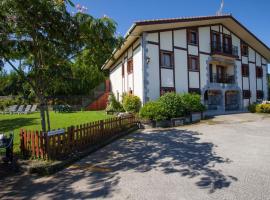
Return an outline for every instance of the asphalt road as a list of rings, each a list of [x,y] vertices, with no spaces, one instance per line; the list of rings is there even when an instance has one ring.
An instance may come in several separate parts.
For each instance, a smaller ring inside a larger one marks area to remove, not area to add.
[[[33,176],[24,175],[1,180],[0,189],[0,199],[114,199],[118,200],[125,199],[147,200],[151,199],[156,200],[172,199],[179,200],[206,200],[210,199],[227,200],[270,200],[270,116],[253,114],[236,114],[222,116],[194,125],[171,129],[163,129],[139,131],[117,141],[98,151],[66,169],[52,176],[40,178]]]

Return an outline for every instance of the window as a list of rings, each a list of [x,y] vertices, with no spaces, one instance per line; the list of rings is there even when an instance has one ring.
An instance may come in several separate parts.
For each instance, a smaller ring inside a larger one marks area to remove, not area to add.
[[[199,61],[198,57],[194,56],[189,56],[188,60],[189,64],[189,71],[199,71]]]
[[[249,66],[247,65],[242,65],[242,76],[244,77],[248,77],[249,75]]]
[[[161,67],[166,68],[173,68],[173,54],[174,53],[170,52],[161,51]]]
[[[243,90],[243,99],[249,99],[251,97],[251,93],[250,90]]]
[[[212,31],[211,38],[212,36],[212,44],[211,42],[212,46],[212,49],[213,51],[220,50],[220,45],[221,47],[220,42],[220,34],[217,32]]]
[[[199,94],[201,94],[201,90],[198,88],[189,88],[189,93],[193,93],[201,95]]]
[[[175,92],[175,88],[173,87],[162,87],[160,92],[162,96],[163,95],[166,93],[173,92]]]
[[[194,45],[198,45],[198,33],[197,29],[189,29],[188,32],[188,43]]]
[[[124,77],[125,73],[125,67],[123,63],[122,65],[122,77]]]
[[[257,99],[263,99],[264,94],[263,91],[259,90],[257,90],[257,94],[255,95],[257,95]]]
[[[263,76],[263,72],[262,68],[257,66],[256,69],[256,77],[258,78],[262,78]]]
[[[248,45],[246,43],[242,42],[241,44],[241,48],[242,56],[248,56]]]
[[[129,74],[133,73],[133,59],[129,59],[127,63],[127,73]]]
[[[223,51],[226,53],[231,53],[232,45],[232,41],[231,36],[227,35],[223,35]]]

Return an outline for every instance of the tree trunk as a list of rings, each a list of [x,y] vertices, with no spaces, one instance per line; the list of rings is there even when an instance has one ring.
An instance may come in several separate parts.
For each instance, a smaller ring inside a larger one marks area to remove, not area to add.
[[[44,106],[44,102],[41,101],[40,104],[40,113],[41,123],[42,131],[45,132],[46,132],[46,122],[45,113]]]
[[[50,125],[50,120],[48,107],[47,100],[46,102],[45,111],[46,111],[47,125],[47,130],[50,131],[51,130]]]

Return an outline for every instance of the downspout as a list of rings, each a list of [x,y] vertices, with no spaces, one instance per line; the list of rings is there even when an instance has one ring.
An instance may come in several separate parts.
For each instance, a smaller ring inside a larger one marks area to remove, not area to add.
[[[144,31],[141,38],[142,50],[142,100],[143,106],[146,102],[145,86],[145,76],[146,64],[145,59],[146,61],[146,47],[145,40],[146,34]]]

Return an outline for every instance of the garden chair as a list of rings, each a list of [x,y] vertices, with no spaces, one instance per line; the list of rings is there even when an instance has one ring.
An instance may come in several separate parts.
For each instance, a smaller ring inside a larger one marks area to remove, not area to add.
[[[30,113],[36,112],[37,108],[37,105],[35,103],[31,108]]]
[[[15,113],[18,114],[23,114],[25,106],[24,105],[20,105],[18,109]]]
[[[9,114],[11,114],[16,113],[18,106],[19,105],[15,105],[11,106],[9,110]]]
[[[23,113],[25,114],[29,114],[31,110],[32,105],[27,105]]]

